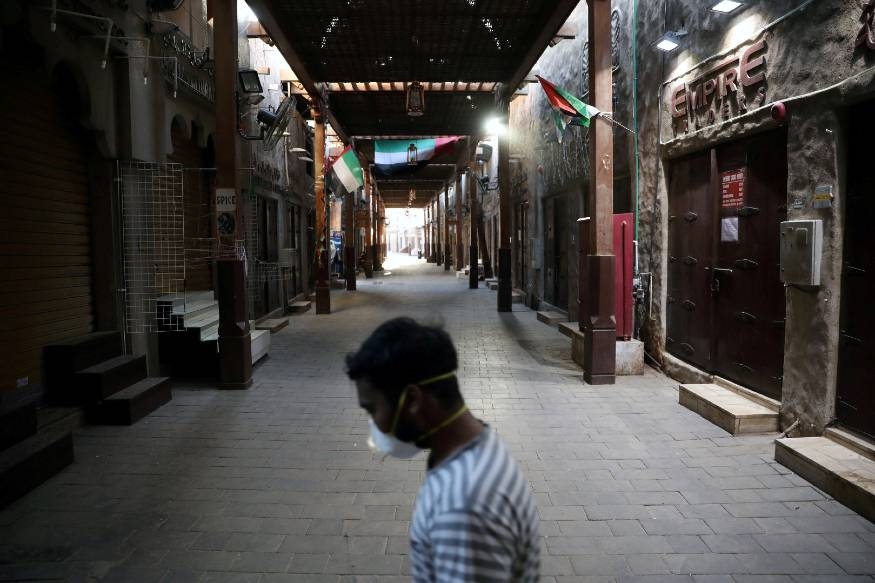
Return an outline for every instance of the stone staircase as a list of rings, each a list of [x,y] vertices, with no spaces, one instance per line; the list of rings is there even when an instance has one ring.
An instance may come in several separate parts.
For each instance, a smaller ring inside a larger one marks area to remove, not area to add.
[[[752,391],[720,378],[714,377],[714,382],[706,384],[679,384],[679,403],[692,410],[733,435],[770,433],[779,431],[779,413],[780,403]]]
[[[54,421],[43,423],[37,409],[35,396],[22,397],[17,391],[0,395],[0,510],[73,462],[74,458],[72,426]]]
[[[210,290],[201,292],[191,292],[160,297],[156,302],[159,350],[159,360],[171,376],[182,378],[215,379],[219,377],[219,307]],[[250,321],[251,355],[253,364],[268,354],[270,347],[270,330],[257,330],[254,321]]]
[[[122,354],[121,337],[118,332],[96,332],[44,348],[44,362],[47,373],[44,380],[47,400],[51,405],[83,407],[90,423],[131,425],[172,399],[169,378],[148,376],[145,356],[135,356]]]

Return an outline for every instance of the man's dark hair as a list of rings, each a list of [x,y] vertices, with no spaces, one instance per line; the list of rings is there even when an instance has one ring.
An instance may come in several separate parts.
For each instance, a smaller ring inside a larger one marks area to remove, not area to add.
[[[421,324],[408,317],[399,317],[383,323],[366,339],[358,351],[346,356],[347,375],[353,380],[366,380],[377,390],[382,391],[390,402],[396,402],[405,386],[457,370],[458,363],[456,351],[449,335],[440,327]],[[456,376],[426,385],[423,389],[433,395],[446,407],[458,406],[463,402]]]

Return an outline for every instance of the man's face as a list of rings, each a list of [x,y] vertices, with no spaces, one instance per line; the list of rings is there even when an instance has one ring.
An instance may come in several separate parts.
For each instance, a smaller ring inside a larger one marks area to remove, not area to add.
[[[366,379],[355,380],[360,406],[369,414],[381,432],[390,434],[398,403],[389,401],[384,392],[376,389],[370,381]],[[400,413],[394,435],[402,441],[411,442],[423,433],[417,426],[413,418],[421,408],[422,402],[422,394],[418,387],[412,385],[408,387],[403,409]]]
[[[370,382],[366,379],[360,379],[355,381],[360,405],[371,417],[379,429],[384,433],[389,433],[395,413],[395,404],[388,402],[383,392],[376,390]]]

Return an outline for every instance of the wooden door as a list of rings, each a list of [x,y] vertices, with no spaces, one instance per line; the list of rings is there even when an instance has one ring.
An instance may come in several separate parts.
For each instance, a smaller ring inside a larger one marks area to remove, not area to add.
[[[847,183],[845,200],[844,261],[841,298],[841,316],[836,405],[836,415],[841,424],[875,438],[875,390],[872,379],[875,356],[875,310],[872,305],[872,299],[875,295],[875,255],[872,251],[871,231],[875,221],[875,175],[872,171],[871,136],[875,135],[875,101],[870,101],[851,110],[847,118],[851,121],[847,151]]]
[[[786,217],[787,161],[785,132],[778,131],[718,148],[717,153],[718,200],[720,220],[718,260],[713,268],[714,278],[712,283],[717,331],[715,335],[715,370],[719,376],[730,379],[774,399],[780,399],[783,370],[785,294],[780,278],[779,225]]]
[[[549,304],[557,305],[555,262],[555,248],[556,244],[555,225],[555,207],[556,197],[545,199],[544,218],[544,257],[543,257],[545,273],[545,299]]]
[[[707,151],[692,155],[674,162],[671,168],[669,189],[667,329],[666,347],[669,353],[709,371],[712,364],[711,266],[714,254],[714,199],[711,183],[712,152]]]
[[[785,302],[783,286],[779,278],[779,226],[786,217],[787,168],[785,132],[777,131],[689,156],[673,163],[670,176],[669,259],[669,286],[667,304],[667,349],[673,354],[707,371],[732,380],[772,398],[780,399],[783,365]]]
[[[175,121],[171,127],[171,135],[173,151],[168,157],[169,161],[181,164],[183,169],[184,230],[185,238],[185,286],[187,291],[200,290],[211,290],[213,286],[212,263],[212,228],[211,172],[206,171],[206,158],[205,151],[199,147],[194,136],[189,139],[185,137],[185,130]]]

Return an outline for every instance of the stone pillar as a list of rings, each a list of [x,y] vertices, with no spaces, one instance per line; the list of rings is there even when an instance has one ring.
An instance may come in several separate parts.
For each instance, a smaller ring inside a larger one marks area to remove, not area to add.
[[[614,308],[613,201],[613,128],[606,120],[595,118],[590,129],[590,185],[587,197],[587,211],[592,221],[588,228],[588,253],[586,265],[586,280],[579,279],[579,287],[586,295],[584,305],[586,309],[584,359],[584,380],[591,384],[614,384],[616,369],[616,324]],[[612,91],[611,0],[588,0],[590,95],[594,106],[602,111],[613,111]]]

